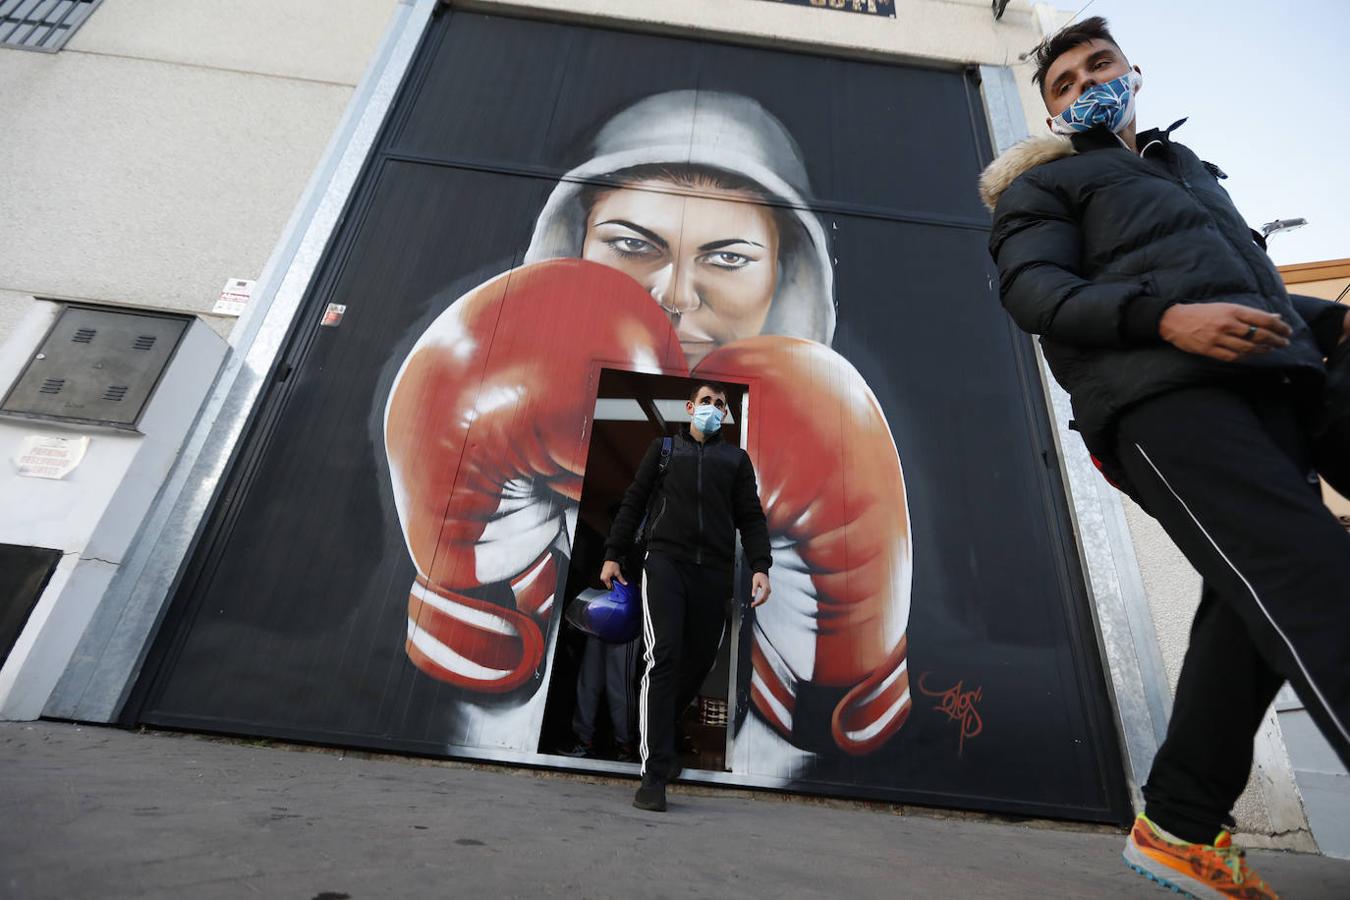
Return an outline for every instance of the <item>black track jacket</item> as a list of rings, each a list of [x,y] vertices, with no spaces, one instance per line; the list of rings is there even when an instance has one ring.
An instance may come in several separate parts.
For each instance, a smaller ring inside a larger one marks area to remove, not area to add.
[[[621,561],[628,555],[645,512],[651,507],[648,548],[693,563],[730,570],[734,562],[734,528],[740,531],[744,550],[754,572],[768,572],[772,562],[766,519],[759,498],[755,473],[747,452],[722,440],[720,434],[709,435],[702,444],[692,438],[687,427],[673,438],[672,454],[657,497],[651,497],[658,476],[662,439],[655,439],[643,458],[634,481],[627,490],[606,544],[606,560]]]

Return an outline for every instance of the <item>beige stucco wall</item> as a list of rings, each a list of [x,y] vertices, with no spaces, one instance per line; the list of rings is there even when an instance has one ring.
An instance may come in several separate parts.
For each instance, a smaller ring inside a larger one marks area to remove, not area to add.
[[[1289,283],[1288,288],[1291,292],[1330,300],[1341,298],[1344,303],[1348,298],[1342,298],[1343,293],[1350,287],[1350,276],[1310,281]]]
[[[290,79],[304,79],[351,87],[358,82],[395,6],[396,0],[196,0],[184,4],[157,0],[118,0],[97,11],[71,40],[66,49],[82,53],[121,56]]]
[[[101,5],[65,49],[55,55],[0,49],[0,157],[10,161],[0,172],[0,342],[35,296],[138,305],[197,312],[209,311],[227,277],[254,278],[262,268],[326,145],[395,6],[395,0],[293,0],[283,5],[262,0],[195,0],[190,4],[120,0]],[[210,316],[211,325],[224,334],[235,320]]]

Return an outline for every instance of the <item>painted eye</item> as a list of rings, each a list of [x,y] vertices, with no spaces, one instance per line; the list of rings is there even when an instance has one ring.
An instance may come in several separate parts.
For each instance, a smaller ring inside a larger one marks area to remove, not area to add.
[[[749,257],[732,252],[720,251],[708,255],[706,259],[711,265],[726,269],[738,269],[744,267],[753,261]]]
[[[638,238],[629,237],[613,238],[606,242],[612,249],[624,256],[631,256],[650,255],[656,249],[648,242]]]

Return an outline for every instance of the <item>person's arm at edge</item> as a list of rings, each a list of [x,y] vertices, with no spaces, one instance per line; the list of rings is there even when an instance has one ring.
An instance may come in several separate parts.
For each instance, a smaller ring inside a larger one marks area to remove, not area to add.
[[[1350,318],[1346,318],[1350,310],[1350,306],[1328,300],[1298,294],[1290,293],[1290,299],[1297,313],[1307,324],[1320,351],[1325,355],[1330,355],[1341,341],[1350,335]]]

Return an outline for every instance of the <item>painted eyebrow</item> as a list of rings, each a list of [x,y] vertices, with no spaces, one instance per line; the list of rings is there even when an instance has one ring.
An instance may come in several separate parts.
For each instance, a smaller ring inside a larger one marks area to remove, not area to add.
[[[664,249],[669,249],[668,243],[657,234],[634,223],[624,220],[614,219],[596,223],[596,227],[604,225],[618,225],[628,228]]]
[[[703,245],[698,248],[700,252],[708,252],[739,244],[745,244],[757,247],[761,249],[766,249],[762,244],[742,238],[729,239],[711,242]]]

